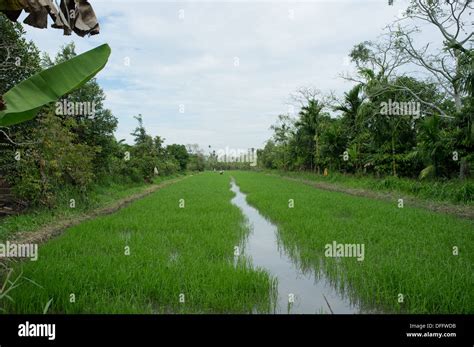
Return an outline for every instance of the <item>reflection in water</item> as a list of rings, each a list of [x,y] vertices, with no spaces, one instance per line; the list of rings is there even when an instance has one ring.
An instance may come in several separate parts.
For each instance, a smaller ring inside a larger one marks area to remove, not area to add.
[[[241,253],[248,258],[255,267],[259,267],[269,272],[278,282],[278,299],[275,305],[275,313],[306,313],[310,314],[319,313],[360,313],[360,309],[352,304],[347,298],[343,298],[331,285],[329,281],[323,274],[319,273],[315,276],[314,271],[302,271],[297,261],[292,259],[279,241],[277,227],[266,219],[254,208],[247,203],[246,197],[232,180],[231,189],[236,195],[232,200],[233,204],[239,207],[247,218],[251,231],[245,242]]]

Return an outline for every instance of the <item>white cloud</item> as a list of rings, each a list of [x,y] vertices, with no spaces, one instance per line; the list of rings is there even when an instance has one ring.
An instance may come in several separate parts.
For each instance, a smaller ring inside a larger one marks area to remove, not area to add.
[[[150,132],[166,138],[168,143],[197,143],[206,148],[210,144],[215,148],[232,148],[260,147],[270,135],[269,128],[278,114],[287,112],[288,95],[301,86],[312,85],[323,91],[334,90],[340,94],[350,86],[337,75],[350,67],[344,65],[344,58],[355,43],[377,37],[384,25],[394,19],[403,4],[391,7],[384,1],[348,1],[266,2],[252,3],[245,1],[217,2],[194,1],[183,3],[139,1],[96,1],[92,2],[101,23],[101,34],[90,38],[64,37],[60,30],[42,30],[27,28],[28,36],[44,51],[54,55],[60,46],[74,39],[79,53],[105,42],[109,43],[113,52],[108,65],[98,76],[107,96],[106,104],[120,120],[116,137],[131,140],[130,133],[135,126],[134,115],[141,113]],[[179,104],[185,104],[185,114],[179,113]],[[239,67],[233,66],[236,56],[239,60]],[[123,64],[127,57],[131,66]]]

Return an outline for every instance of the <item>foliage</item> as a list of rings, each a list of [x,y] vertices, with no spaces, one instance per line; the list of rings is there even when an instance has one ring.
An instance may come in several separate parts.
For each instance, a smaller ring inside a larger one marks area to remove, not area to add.
[[[78,88],[97,74],[106,64],[111,51],[109,45],[105,44],[91,50],[38,73],[19,83],[5,93],[3,97],[7,109],[0,111],[0,126],[7,126],[23,122],[32,118],[37,114],[42,107],[50,103],[58,100],[61,96]]]
[[[189,158],[189,155],[185,146],[183,145],[175,144],[171,144],[173,145],[168,145],[166,148],[167,153],[171,156],[175,158],[178,162],[181,171],[182,171],[186,170]]]
[[[56,194],[63,190],[66,186],[76,187],[78,192],[85,193],[95,177],[93,170],[92,161],[97,148],[91,147],[85,144],[76,144],[76,135],[69,130],[74,126],[74,120],[70,119],[68,123],[63,124],[60,118],[50,112],[40,117],[37,127],[31,132],[37,142],[19,151],[20,157],[17,164],[15,176],[8,176],[9,181],[13,185],[16,195],[31,205],[42,204],[49,206],[54,206],[56,201]]]
[[[78,135],[78,141],[96,147],[100,147],[100,151],[96,155],[93,162],[95,171],[99,176],[107,176],[112,174],[112,158],[116,153],[116,141],[114,135],[118,122],[110,110],[104,107],[105,98],[105,94],[95,78],[93,78],[86,83],[80,88],[62,97],[58,102],[63,103],[63,101],[81,103],[87,102],[94,106],[93,115],[81,114],[75,114],[77,126],[72,130]],[[73,58],[77,55],[75,51],[75,45],[71,43],[62,47],[53,61],[47,56],[43,56],[42,65],[46,67],[61,63]],[[68,116],[61,116],[65,118]]]
[[[0,43],[0,95],[2,95],[7,91],[20,82],[24,80],[40,70],[40,60],[39,51],[32,41],[28,42],[23,36],[25,32],[20,23],[13,23],[7,19],[3,13],[0,13]]]
[[[415,178],[420,179],[448,179],[469,177],[474,166],[474,133],[472,125],[474,114],[472,87],[472,33],[461,40],[461,35],[456,35],[456,27],[466,28],[470,25],[462,16],[467,3],[458,7],[447,1],[438,9],[436,3],[419,0],[410,2],[405,21],[422,19],[442,32],[446,40],[440,43],[444,49],[442,59],[429,52],[416,49],[416,31],[388,28],[389,32],[382,36],[376,41],[366,41],[355,45],[349,55],[356,68],[356,76],[345,76],[346,79],[357,83],[339,100],[333,100],[329,103],[314,95],[305,98],[297,117],[279,116],[276,124],[272,126],[273,136],[259,152],[259,164],[261,168],[321,172],[325,169],[346,173]],[[407,68],[422,64],[421,71],[427,70],[434,79],[417,73],[416,77],[406,75]],[[452,24],[444,31],[447,22]],[[447,70],[447,77],[440,76]],[[441,17],[445,21],[437,21]]]
[[[10,90],[4,97],[8,108],[4,113],[21,109],[29,117],[39,111],[39,117],[18,124],[0,128],[0,175],[7,179],[16,198],[31,208],[42,205],[52,208],[69,200],[65,196],[88,200],[92,183],[107,184],[113,182],[120,184],[152,182],[155,176],[171,175],[186,168],[186,154],[176,151],[177,158],[163,147],[163,139],[158,136],[153,138],[146,133],[140,116],[139,125],[134,134],[136,140],[134,145],[129,145],[115,139],[114,135],[117,125],[117,120],[110,111],[104,107],[105,95],[97,80],[91,77],[104,65],[110,52],[107,44],[81,55],[77,55],[73,43],[63,46],[53,60],[46,54],[40,59],[39,52],[34,45],[23,38],[24,32],[20,24],[9,22],[0,14],[2,33],[0,44],[9,50],[2,50],[0,58],[5,58],[4,65],[0,64],[2,79],[0,85],[3,91]],[[93,106],[93,113],[67,113],[64,105],[85,104]],[[35,89],[34,81],[42,81],[45,77],[48,81],[48,88]],[[9,94],[13,91],[20,91],[16,94],[23,95],[22,100],[15,104]],[[31,70],[15,63],[17,58],[31,66]],[[25,97],[24,85],[30,86],[25,92],[36,92],[30,97]],[[59,78],[57,74],[50,71],[60,71],[63,77]],[[65,76],[71,76],[71,72],[78,72],[72,77],[65,80]],[[54,87],[54,93],[49,93],[50,87]],[[129,160],[125,160],[125,154],[129,154]],[[3,68],[10,73],[5,75]],[[203,163],[197,162],[200,169]],[[71,64],[75,65],[74,69],[70,69]]]

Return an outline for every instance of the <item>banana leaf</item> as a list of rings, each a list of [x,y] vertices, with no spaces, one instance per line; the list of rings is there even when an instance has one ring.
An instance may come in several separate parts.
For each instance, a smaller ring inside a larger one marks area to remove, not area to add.
[[[42,71],[23,81],[9,90],[3,95],[3,99],[6,109],[0,112],[0,126],[8,126],[23,122],[34,118],[42,107],[52,102],[56,101],[64,95],[69,93],[78,88],[95,76],[99,71],[103,69],[107,62],[111,52],[110,46],[104,44],[64,62]]]

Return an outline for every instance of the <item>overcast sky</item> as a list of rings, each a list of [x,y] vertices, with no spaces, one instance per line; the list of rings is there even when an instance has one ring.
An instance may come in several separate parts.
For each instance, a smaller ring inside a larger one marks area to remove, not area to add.
[[[112,47],[112,54],[108,64],[97,78],[107,97],[106,105],[119,120],[116,138],[132,141],[130,133],[137,124],[132,116],[142,113],[148,133],[166,138],[166,143],[197,143],[203,148],[260,148],[271,135],[269,128],[279,114],[288,112],[289,94],[304,86],[312,86],[324,92],[334,91],[340,95],[351,86],[337,75],[352,68],[347,65],[347,54],[356,43],[377,38],[387,24],[394,20],[406,6],[406,1],[397,0],[394,6],[387,6],[388,1],[342,0],[312,1],[299,2],[265,1],[254,3],[247,1],[196,1],[181,3],[158,1],[125,1],[91,0],[101,26],[101,34],[91,37],[63,36],[61,30],[42,30],[25,26],[28,38],[33,40],[39,49],[54,56],[61,45],[75,41],[78,54],[106,42]]]

